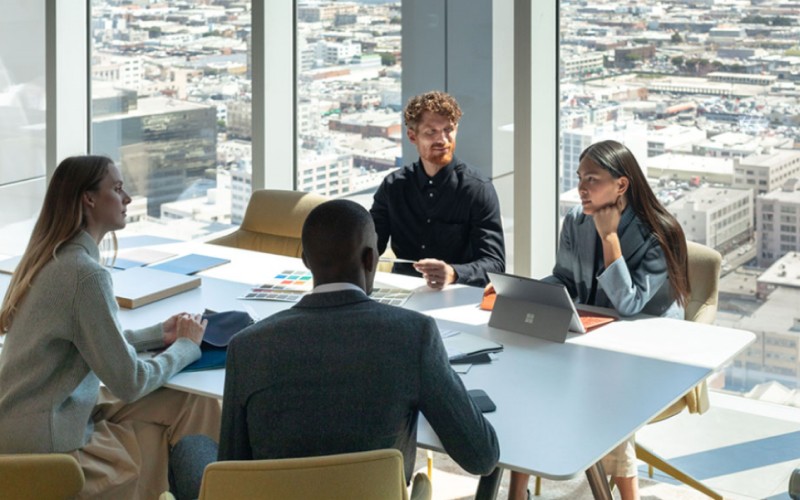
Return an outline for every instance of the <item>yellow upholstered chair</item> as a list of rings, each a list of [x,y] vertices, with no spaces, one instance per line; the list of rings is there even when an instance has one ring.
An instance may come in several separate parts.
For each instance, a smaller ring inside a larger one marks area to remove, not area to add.
[[[407,500],[409,496],[405,480],[402,454],[396,449],[379,450],[315,457],[266,460],[213,462],[206,467],[202,481],[199,500],[227,500],[233,498],[245,498],[255,500],[303,500],[315,498],[330,500],[370,499],[375,500]],[[432,492],[431,484],[426,475],[418,474],[414,477],[411,500],[430,500]],[[171,495],[163,493],[161,500],[170,499]]]
[[[711,324],[715,319],[718,306],[718,289],[721,261],[722,257],[717,251],[697,243],[687,241],[688,253],[689,279],[691,290],[689,301],[685,309],[685,320]],[[722,500],[721,496],[684,472],[671,465],[652,451],[636,442],[636,457],[648,464],[651,478],[654,467],[695,489],[713,498]],[[650,423],[657,422],[673,416],[686,409],[691,413],[701,414],[709,409],[708,385],[703,381],[670,407],[655,418]]]
[[[328,198],[318,194],[295,191],[271,190],[260,190],[253,192],[240,228],[231,233],[208,242],[214,244],[300,258],[302,252],[301,239],[302,226],[309,212]]]
[[[82,489],[85,481],[83,472],[77,461],[71,455],[55,454],[32,454],[4,455],[0,456],[0,497],[18,500],[58,500],[74,498]]]

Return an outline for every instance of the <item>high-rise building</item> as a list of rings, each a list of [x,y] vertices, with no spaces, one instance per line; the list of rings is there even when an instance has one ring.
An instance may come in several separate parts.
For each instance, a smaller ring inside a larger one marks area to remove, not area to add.
[[[752,155],[745,158],[734,160],[734,187],[752,188],[756,194],[763,194],[781,189],[785,182],[792,178],[800,178],[800,150],[788,150],[780,149],[767,154]]]
[[[193,181],[206,177],[207,171],[213,174],[216,164],[216,112],[214,107],[205,105],[159,97],[136,99],[128,93],[121,92],[97,98],[109,101],[103,106],[112,112],[100,115],[95,111],[92,124],[92,151],[112,158],[122,171],[128,191],[131,195],[146,196],[148,201],[147,212],[149,216],[159,217],[161,213],[161,204],[177,200]],[[128,100],[125,106],[113,106],[108,103],[115,99]]]
[[[350,179],[353,168],[353,156],[349,154],[321,154],[308,150],[302,150],[298,162],[297,181],[298,191],[312,191],[330,197],[338,197],[350,192]]]
[[[758,252],[758,264],[762,267],[769,266],[786,253],[800,251],[800,180],[795,177],[784,182],[782,188],[768,193],[758,197],[756,201],[756,218],[759,224],[756,241]]]
[[[688,240],[700,243],[726,253],[733,249],[741,243],[749,240],[753,234],[753,213],[752,190],[742,189],[707,187],[701,187],[668,204],[667,208],[676,218],[681,225]]]
[[[632,123],[622,126],[610,122],[600,126],[589,126],[563,131],[561,152],[562,158],[560,164],[561,170],[561,192],[567,191],[578,186],[577,170],[580,162],[580,155],[585,148],[594,143],[604,140],[615,140],[625,145],[633,154],[647,175],[647,165],[645,161],[647,157],[646,127],[637,123]]]

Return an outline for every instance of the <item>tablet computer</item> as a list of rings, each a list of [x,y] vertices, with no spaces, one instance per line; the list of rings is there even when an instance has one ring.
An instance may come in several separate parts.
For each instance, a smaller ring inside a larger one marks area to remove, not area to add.
[[[557,342],[563,343],[566,339],[568,332],[585,333],[585,329],[565,286],[519,276],[489,272],[488,275],[497,293],[496,301],[489,322],[489,326]]]

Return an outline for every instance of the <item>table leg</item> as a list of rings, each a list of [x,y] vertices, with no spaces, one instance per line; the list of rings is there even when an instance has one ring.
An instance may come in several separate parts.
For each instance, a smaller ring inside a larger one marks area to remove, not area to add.
[[[475,497],[475,500],[495,500],[501,481],[503,470],[502,468],[496,467],[493,472],[488,475],[480,477]]]
[[[608,481],[607,481],[605,472],[601,462],[597,462],[585,472],[594,498],[596,500],[612,500],[612,496]]]

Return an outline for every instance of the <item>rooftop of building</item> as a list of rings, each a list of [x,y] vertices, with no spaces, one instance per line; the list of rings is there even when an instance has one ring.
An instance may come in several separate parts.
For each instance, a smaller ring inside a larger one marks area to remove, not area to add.
[[[155,96],[153,97],[142,97],[137,100],[137,108],[124,113],[118,113],[100,116],[93,118],[93,122],[108,121],[124,118],[148,116],[185,111],[205,110],[214,109],[213,106],[161,96]]]
[[[761,202],[775,202],[787,204],[800,204],[800,182],[796,179],[792,178],[785,181],[782,187],[764,194],[759,197]]]
[[[757,282],[758,278],[761,274],[759,270],[739,267],[730,272],[720,277],[719,286],[719,292],[723,294],[728,294],[732,296],[737,296],[741,298],[747,298],[755,300],[757,289]]]
[[[763,167],[778,167],[788,162],[795,160],[800,159],[800,150],[786,149],[775,149],[767,153],[752,155],[739,160],[740,165],[744,166]]]
[[[672,124],[668,126],[660,129],[648,131],[647,142],[658,142],[671,141],[685,137],[689,137],[701,135],[705,136],[705,131],[700,130],[696,127],[689,127],[676,124]]]
[[[694,211],[702,211],[706,212],[715,210],[729,205],[744,198],[749,199],[751,194],[751,189],[738,189],[727,187],[720,187],[702,186],[694,190],[689,191],[682,197],[672,202],[669,206],[671,211],[682,209],[688,205],[693,205]]]
[[[686,171],[722,175],[733,175],[733,159],[729,158],[721,158],[693,155],[682,155],[671,153],[666,153],[645,159],[644,162],[648,169],[655,168],[666,170]]]
[[[764,272],[758,277],[758,282],[775,285],[789,287],[800,288],[800,252],[787,252],[785,255],[776,261]],[[796,304],[800,304],[799,300]]]
[[[769,294],[760,306],[751,315],[742,317],[736,324],[735,328],[756,332],[783,333],[791,332],[800,337],[800,329],[793,328],[799,315],[797,304],[800,304],[800,278],[796,278],[796,287],[779,286]]]
[[[395,112],[388,112],[381,110],[369,110],[360,112],[342,115],[338,118],[332,118],[332,119],[348,125],[366,126],[368,125],[373,126],[388,127],[400,124],[401,118],[399,114]]]

